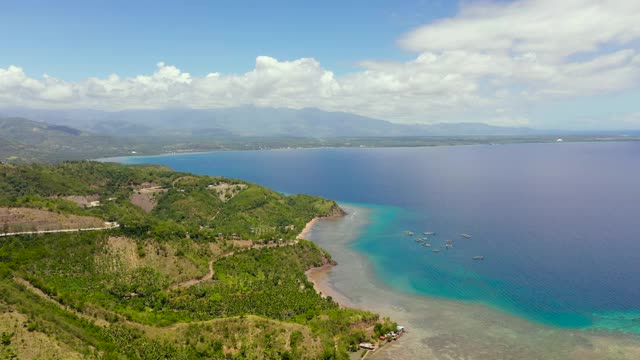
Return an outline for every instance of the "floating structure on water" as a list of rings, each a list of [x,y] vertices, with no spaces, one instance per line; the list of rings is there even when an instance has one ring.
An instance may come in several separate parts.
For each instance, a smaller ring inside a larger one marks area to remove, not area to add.
[[[473,256],[472,259],[475,260],[484,260],[484,256]]]
[[[472,235],[465,233],[461,234],[462,237],[467,238],[471,238],[472,236]]]

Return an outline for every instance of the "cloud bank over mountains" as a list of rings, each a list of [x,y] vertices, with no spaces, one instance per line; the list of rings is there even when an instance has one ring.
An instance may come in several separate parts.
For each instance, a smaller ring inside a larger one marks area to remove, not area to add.
[[[72,82],[46,75],[33,77],[17,65],[0,68],[0,106],[16,106],[40,108],[85,108],[105,110],[156,109],[171,107],[218,108],[246,105],[299,108],[314,107],[330,111],[343,111],[399,122],[479,121],[502,125],[534,125],[525,109],[552,101],[619,92],[636,91],[640,88],[640,1],[628,0],[597,1],[593,0],[524,0],[512,2],[481,2],[463,3],[455,16],[424,25],[402,36],[397,42],[400,47],[415,54],[411,61],[362,60],[359,71],[338,76],[311,57],[285,61],[266,56],[257,56],[254,68],[243,74],[225,74],[214,72],[200,78],[174,66],[160,62],[151,74],[132,77],[122,77],[114,74],[106,78],[91,78]],[[635,114],[624,117],[635,126]]]

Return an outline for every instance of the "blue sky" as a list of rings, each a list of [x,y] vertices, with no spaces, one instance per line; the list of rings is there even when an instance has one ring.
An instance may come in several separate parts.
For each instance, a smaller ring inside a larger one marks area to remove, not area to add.
[[[214,108],[246,105],[299,108],[314,107],[330,111],[344,111],[397,122],[418,123],[476,121],[497,125],[568,129],[640,129],[640,21],[640,0],[552,0],[376,1],[187,1],[183,3],[164,1],[62,1],[4,0],[0,6],[0,107],[55,108],[85,108],[109,110],[181,107]]]
[[[366,59],[410,59],[412,54],[396,46],[395,41],[402,34],[424,23],[455,13],[456,2],[410,0],[397,3],[377,0],[357,1],[187,1],[183,6],[171,1],[56,1],[10,0],[3,2],[0,23],[5,35],[0,48],[0,66],[18,64],[33,75],[47,74],[69,80],[78,80],[91,76],[106,76],[112,73],[129,76],[145,73],[160,60],[187,70],[194,75],[203,75],[213,70],[228,73],[242,73],[253,69],[257,55],[267,55],[283,60],[312,57],[338,74],[353,71],[357,62]]]

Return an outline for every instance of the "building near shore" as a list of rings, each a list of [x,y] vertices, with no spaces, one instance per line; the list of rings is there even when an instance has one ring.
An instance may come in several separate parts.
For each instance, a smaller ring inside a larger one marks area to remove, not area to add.
[[[366,342],[365,343],[361,343],[360,342],[359,347],[366,350],[375,350],[375,345],[374,345],[371,343]]]

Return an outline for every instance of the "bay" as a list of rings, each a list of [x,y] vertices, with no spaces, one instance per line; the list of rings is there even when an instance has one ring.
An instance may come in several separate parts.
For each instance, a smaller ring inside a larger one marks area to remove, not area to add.
[[[637,227],[640,210],[640,143],[621,143],[578,143],[371,149],[324,149],[230,152],[123,158],[118,160],[128,163],[159,163],[182,171],[239,178],[261,184],[286,193],[308,193],[369,207],[371,221],[349,245],[370,263],[372,272],[381,284],[404,294],[478,303],[536,323],[561,328],[596,329],[640,334],[640,244]],[[414,241],[416,237],[428,238],[430,249]],[[442,248],[451,239],[453,249]],[[414,236],[404,235],[405,230],[416,232]],[[484,256],[482,261],[473,260],[473,256]],[[470,238],[461,237],[463,233],[472,234]],[[422,232],[436,232],[431,237]]]

